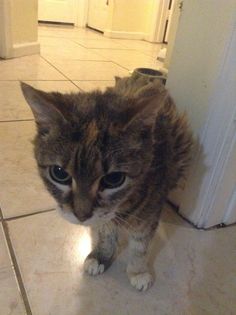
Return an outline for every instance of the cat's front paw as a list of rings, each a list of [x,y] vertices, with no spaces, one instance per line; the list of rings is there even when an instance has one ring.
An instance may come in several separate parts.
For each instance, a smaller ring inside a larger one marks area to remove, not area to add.
[[[153,279],[152,275],[148,272],[144,272],[144,273],[133,274],[129,275],[129,279],[132,286],[136,289],[140,291],[145,291],[151,287],[153,283]]]
[[[84,271],[90,275],[95,276],[104,272],[105,268],[104,264],[100,264],[96,258],[89,258],[89,257],[85,260],[84,265]]]

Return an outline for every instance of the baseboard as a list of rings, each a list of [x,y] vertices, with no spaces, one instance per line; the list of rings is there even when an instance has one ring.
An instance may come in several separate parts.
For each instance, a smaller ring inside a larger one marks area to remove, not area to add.
[[[28,42],[30,43],[14,44],[11,50],[11,56],[8,57],[12,58],[24,56],[35,54],[39,54],[40,52],[40,46],[39,42]]]
[[[105,37],[121,39],[131,39],[142,40],[146,38],[147,38],[147,34],[140,32],[130,32],[118,31],[106,30],[105,29],[104,34]]]

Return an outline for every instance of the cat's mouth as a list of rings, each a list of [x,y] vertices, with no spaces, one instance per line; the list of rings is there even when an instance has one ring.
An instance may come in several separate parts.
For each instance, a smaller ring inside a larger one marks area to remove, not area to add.
[[[97,212],[96,210],[93,215],[87,219],[82,221],[73,213],[73,211],[69,205],[65,204],[62,205],[58,204],[57,209],[60,214],[64,219],[73,224],[87,226],[97,225],[103,223],[111,221],[115,218],[115,213],[113,212],[106,212],[102,213],[98,208]]]

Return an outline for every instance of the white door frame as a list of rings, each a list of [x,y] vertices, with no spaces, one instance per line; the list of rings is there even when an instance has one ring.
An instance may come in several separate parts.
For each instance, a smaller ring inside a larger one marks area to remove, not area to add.
[[[85,28],[87,24],[88,16],[88,14],[89,0],[77,0],[76,2],[75,19],[75,26]]]
[[[162,43],[163,41],[164,34],[165,28],[166,16],[168,11],[169,1],[165,0],[155,0],[153,4],[151,21],[150,28],[150,34],[146,36],[148,37],[145,39],[151,42],[155,42]]]

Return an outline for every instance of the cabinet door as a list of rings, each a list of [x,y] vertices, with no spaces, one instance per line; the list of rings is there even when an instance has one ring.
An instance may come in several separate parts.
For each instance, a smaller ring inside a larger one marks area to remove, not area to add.
[[[38,20],[41,21],[57,22],[66,23],[75,23],[75,13],[77,8],[75,0],[39,0],[38,3]]]

